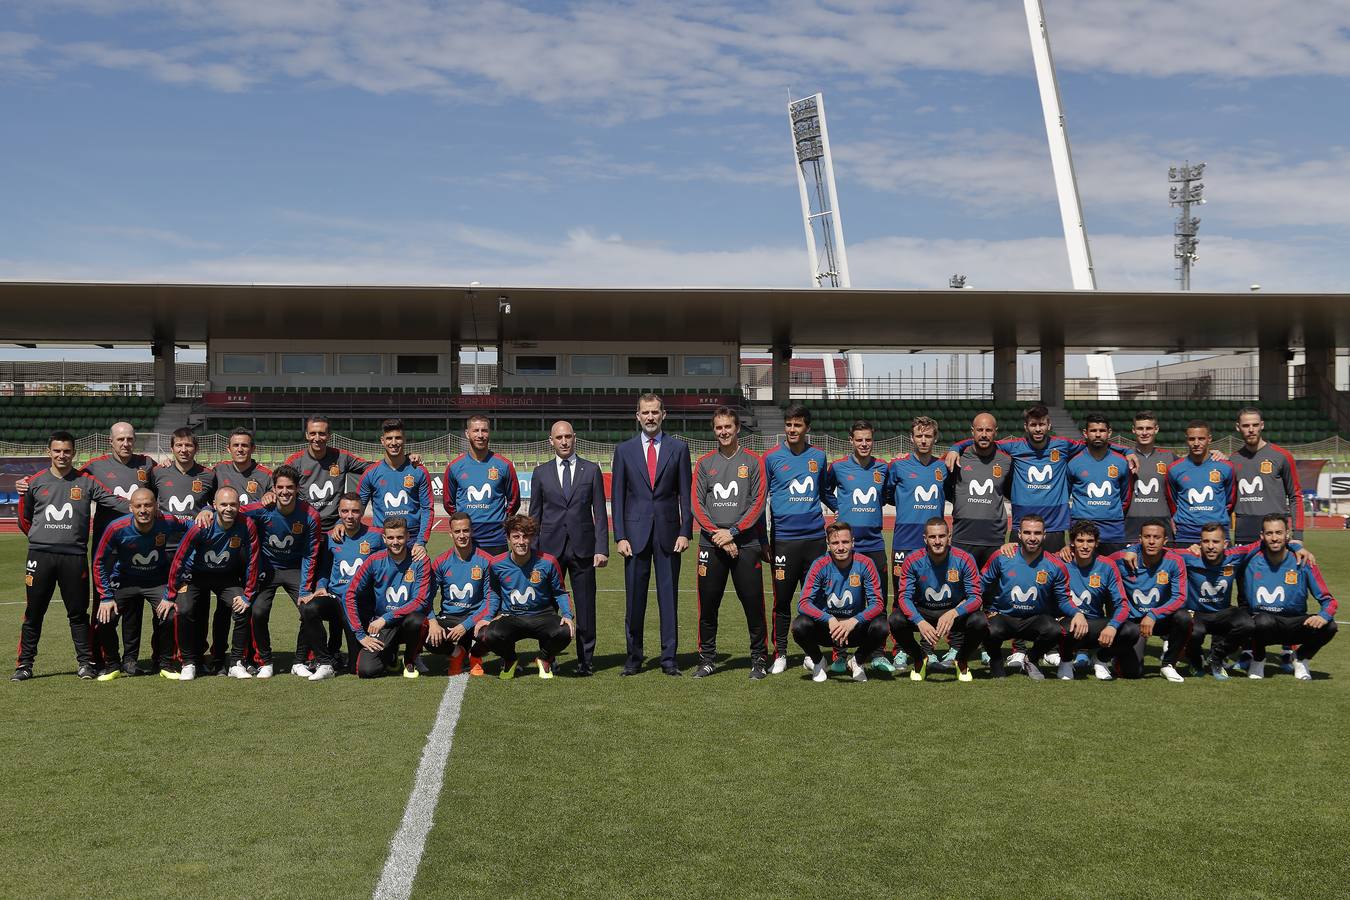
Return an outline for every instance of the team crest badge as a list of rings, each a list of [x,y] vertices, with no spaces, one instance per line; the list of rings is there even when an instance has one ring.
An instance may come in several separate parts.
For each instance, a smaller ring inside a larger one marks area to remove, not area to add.
[[[333,465],[328,469],[330,477],[337,477],[341,474],[338,465]]]
[[[241,542],[239,536],[232,536],[229,540],[228,544],[231,549],[237,549],[241,546]]]
[[[301,522],[296,522],[291,525],[290,531],[291,529],[292,534],[298,535],[303,532],[303,526]]]
[[[413,583],[415,580],[415,574],[411,568],[406,571],[403,580],[408,583]]]
[[[148,479],[148,473],[145,469],[137,470],[137,480],[140,482],[146,482]]]
[[[1061,456],[1060,451],[1056,449],[1051,451],[1049,456],[1050,462],[1055,463],[1059,463]]]
[[[1221,473],[1217,470],[1211,470],[1209,474],[1209,481],[1213,483],[1219,483],[1221,480]]]
[[[853,587],[857,587],[861,585],[861,579],[859,575],[854,573],[849,576],[849,585]]]
[[[698,575],[701,577],[707,577],[707,568],[706,564],[699,563],[698,568]]]
[[[166,535],[162,534],[156,534],[155,542],[156,546],[161,547],[166,546]]]
[[[259,491],[259,483],[255,480],[251,480],[247,482],[246,489],[248,493],[255,494]]]
[[[471,570],[471,579],[476,580],[481,579],[483,575],[483,571],[481,566],[474,566]]]
[[[490,480],[497,480],[499,477],[499,471],[496,467],[492,467],[488,469],[487,478]]]
[[[1090,588],[1099,588],[1102,586],[1101,575],[1093,573],[1089,578],[1088,584]]]
[[[1036,582],[1043,585],[1048,582],[1048,574],[1043,571],[1038,571],[1036,577]]]
[[[1001,478],[1003,474],[1002,465],[995,463],[992,468],[992,474],[994,478]]]
[[[1273,474],[1273,463],[1269,460],[1263,460],[1260,464],[1260,474]]]
[[[1298,583],[1298,572],[1295,570],[1290,570],[1285,573],[1284,580],[1286,584],[1295,585]]]
[[[1107,471],[1110,478],[1115,478],[1119,477],[1119,468],[1115,465],[1109,466]]]
[[[875,483],[880,484],[884,482],[884,476],[882,472],[878,470],[874,472],[873,478]]]
[[[785,581],[785,570],[775,567],[773,570],[773,575],[775,580],[780,581]]]
[[[83,492],[81,488],[77,487],[72,487],[70,490],[70,499],[73,501],[81,501]]]
[[[182,594],[187,592],[188,586],[187,584],[183,584],[179,589],[177,593]]]
[[[1159,571],[1156,577],[1157,584],[1162,585],[1170,584],[1170,574],[1165,571]]]
[[[191,488],[194,493],[199,493],[203,491],[203,482],[199,479],[194,479],[192,483],[192,488]]]
[[[945,477],[945,468],[941,467],[934,470],[934,476],[936,481],[941,482]]]
[[[27,587],[32,587],[34,582],[34,575],[25,575],[25,583]]]
[[[900,577],[902,570],[902,565],[898,564],[892,566],[892,573],[894,577]]]
[[[531,572],[530,579],[529,579],[532,584],[537,584],[541,583],[542,579],[541,573],[537,570]]]
[[[1232,577],[1235,571],[1233,566],[1225,566],[1222,570],[1222,575],[1226,577]]]
[[[818,472],[818,464],[816,460],[813,459],[808,461],[808,468],[809,472],[814,473]]]
[[[1165,463],[1161,462],[1157,462],[1155,468],[1156,473],[1160,475],[1165,475],[1167,471],[1167,467]]]
[[[956,568],[949,568],[947,575],[947,581],[953,583],[958,583],[960,580],[960,571]]]
[[[749,478],[749,467],[745,465],[741,465],[738,469],[737,478]]]
[[[362,556],[370,553],[370,543],[366,541],[362,541],[359,546],[359,552]]]
[[[415,484],[415,478],[411,475],[406,475],[403,480],[403,486],[409,489],[413,488]]]

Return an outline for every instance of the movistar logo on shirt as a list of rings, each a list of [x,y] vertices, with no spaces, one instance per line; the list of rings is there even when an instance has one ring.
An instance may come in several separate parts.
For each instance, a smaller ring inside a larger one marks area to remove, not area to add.
[[[721,484],[714,484],[712,488],[714,499],[725,500],[733,497],[737,497],[739,493],[739,487],[738,482],[733,481],[725,485]]]
[[[396,606],[404,604],[408,601],[409,593],[407,586],[401,584],[397,586],[386,587],[385,592],[385,599],[387,604]]]
[[[1137,589],[1132,592],[1132,599],[1137,606],[1146,607],[1154,605],[1158,603],[1161,595],[1159,589],[1155,586],[1147,592]]]
[[[935,484],[927,486],[916,486],[913,493],[914,503],[929,502],[933,502],[937,500],[940,492],[940,486]]]
[[[225,563],[229,560],[231,555],[230,551],[213,551],[207,550],[204,555],[204,559],[207,565],[212,566],[219,566]]]
[[[949,585],[945,584],[938,591],[931,588],[925,588],[924,594],[927,605],[936,605],[951,600],[951,590]]]
[[[969,489],[969,494],[973,496],[976,495],[983,496],[992,494],[994,490],[994,484],[992,479],[985,479],[972,481],[968,483]]]
[[[1239,492],[1247,495],[1251,495],[1264,490],[1264,482],[1262,476],[1257,476],[1250,479],[1239,479]]]
[[[1203,597],[1212,598],[1220,597],[1226,594],[1229,584],[1228,579],[1221,579],[1216,582],[1212,583],[1206,580],[1200,584],[1200,593]]]
[[[470,582],[460,586],[451,584],[444,587],[444,594],[447,600],[458,601],[472,600],[475,593],[475,588],[474,583]]]
[[[1159,493],[1159,488],[1162,480],[1155,479],[1148,481],[1140,481],[1136,482],[1136,495],[1141,496],[1149,496]]]
[[[131,487],[115,486],[112,492],[114,495],[123,499],[129,500],[132,494],[139,487]]]
[[[338,569],[341,577],[349,580],[355,576],[361,564],[362,560],[358,559],[350,563],[344,560],[338,560]]]
[[[1108,481],[1097,483],[1090,483],[1086,485],[1086,491],[1089,497],[1094,498],[1108,497],[1114,494],[1114,486]]]
[[[397,493],[385,492],[383,496],[383,501],[385,508],[390,509],[405,506],[410,503],[410,499],[406,490],[399,490]]]
[[[843,609],[852,605],[853,601],[853,593],[849,590],[845,590],[841,595],[837,595],[831,591],[827,599],[827,608],[832,609]]]
[[[44,515],[46,521],[51,522],[62,521],[68,519],[73,519],[74,513],[74,509],[71,502],[67,502],[59,506],[50,505],[45,508]]]
[[[1201,489],[1191,488],[1187,490],[1187,502],[1192,505],[1196,505],[1204,503],[1212,503],[1215,498],[1214,489],[1208,485]]]
[[[1264,587],[1258,587],[1255,594],[1255,600],[1258,605],[1282,605],[1285,601],[1285,593],[1283,585],[1272,590]]]
[[[534,602],[538,598],[533,587],[529,587],[523,591],[513,590],[508,593],[508,602],[513,606],[526,606]]]
[[[873,486],[865,490],[857,488],[853,489],[853,505],[856,507],[873,505],[877,503],[878,495],[877,487]]]
[[[1091,595],[1090,591],[1085,590],[1081,592],[1072,594],[1075,604],[1080,607],[1088,607],[1091,601]]]
[[[789,485],[788,490],[790,495],[809,495],[815,492],[816,487],[814,476],[809,475],[802,478],[793,480]]]
[[[134,554],[131,561],[133,565],[142,566],[148,566],[156,564],[159,559],[159,550],[152,550],[147,554],[143,555],[139,554]]]
[[[277,550],[285,550],[291,548],[294,543],[293,535],[288,534],[284,536],[280,536],[273,534],[268,534],[268,545]]]
[[[1034,483],[1046,483],[1051,480],[1053,472],[1053,467],[1049,464],[1042,466],[1033,466],[1028,468],[1028,481]]]
[[[482,502],[491,499],[492,493],[492,485],[485,483],[479,487],[471,486],[466,486],[466,497],[471,502]]]
[[[1019,586],[1013,586],[1010,591],[1011,598],[1016,605],[1027,605],[1037,603],[1039,598],[1037,587],[1033,586],[1025,589]]]
[[[334,496],[335,492],[335,485],[331,482],[327,482],[321,485],[319,484],[311,484],[308,489],[308,495],[311,501],[316,502],[325,500]]]
[[[195,509],[195,498],[190,495],[179,498],[171,496],[167,498],[167,507],[170,512],[183,512],[190,511]]]

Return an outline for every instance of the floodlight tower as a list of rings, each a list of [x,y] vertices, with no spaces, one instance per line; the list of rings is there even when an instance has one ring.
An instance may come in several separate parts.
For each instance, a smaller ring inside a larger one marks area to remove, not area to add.
[[[1199,258],[1196,252],[1199,218],[1190,216],[1191,204],[1202,205],[1206,202],[1203,197],[1204,185],[1200,180],[1206,164],[1202,162],[1192,166],[1187,161],[1180,166],[1169,168],[1168,179],[1174,186],[1169,189],[1169,205],[1180,207],[1180,214],[1175,226],[1175,246],[1174,255],[1178,262],[1178,278],[1181,290],[1186,291],[1190,289],[1190,266]]]

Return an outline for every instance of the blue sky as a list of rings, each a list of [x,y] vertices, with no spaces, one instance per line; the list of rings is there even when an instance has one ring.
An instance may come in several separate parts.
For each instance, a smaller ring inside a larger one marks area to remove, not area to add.
[[[8,0],[0,10],[0,97],[7,133],[0,170],[0,279],[687,285],[804,285],[807,266],[784,107],[787,94],[825,93],[855,287],[935,288],[956,271],[985,288],[1069,288],[1069,278],[1022,8],[1015,0],[922,0],[910,3],[452,3],[415,0]],[[1195,289],[1346,290],[1350,228],[1350,2],[1045,0],[1100,287],[1165,291],[1174,288],[1166,167],[1185,158],[1209,163]]]

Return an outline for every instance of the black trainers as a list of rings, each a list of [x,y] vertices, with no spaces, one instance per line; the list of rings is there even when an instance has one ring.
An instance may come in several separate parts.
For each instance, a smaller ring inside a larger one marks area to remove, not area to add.
[[[91,680],[95,679],[98,673],[95,667],[89,664],[81,664],[77,671],[77,676],[83,680]]]
[[[767,677],[767,669],[763,660],[757,660],[753,662],[748,676],[750,680],[761,680]]]
[[[19,682],[28,680],[34,677],[31,668],[19,667],[14,672],[10,680],[14,682]]]
[[[702,663],[697,666],[692,674],[692,678],[702,678],[707,677],[713,674],[714,668],[712,664]]]
[[[132,660],[122,662],[121,666],[122,674],[128,677],[134,677],[140,675],[140,671],[137,667],[137,663]]]

